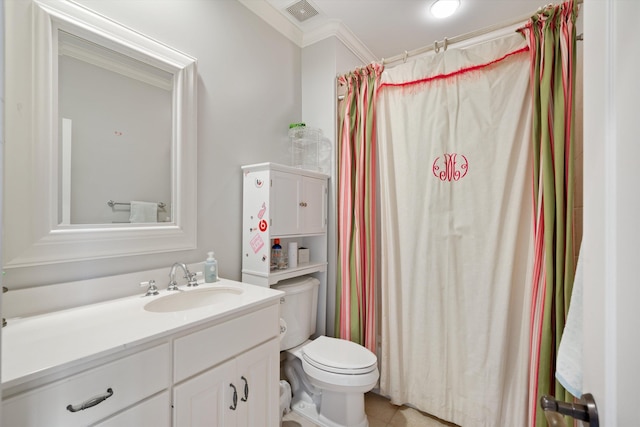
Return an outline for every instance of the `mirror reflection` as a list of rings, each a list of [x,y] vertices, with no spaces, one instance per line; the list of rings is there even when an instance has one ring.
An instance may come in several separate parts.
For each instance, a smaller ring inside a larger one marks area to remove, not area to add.
[[[59,29],[58,34],[58,136],[59,140],[58,225],[83,224],[120,224],[132,222],[172,222],[171,199],[173,119],[173,74]]]
[[[5,222],[13,225],[3,230],[3,266],[5,270],[73,261],[196,249],[197,211],[197,184],[197,63],[196,59],[68,0],[33,0],[23,11],[32,15],[33,30],[16,31],[5,55],[12,71],[32,76],[7,92],[8,104],[18,104],[22,98],[30,100],[32,107],[12,115],[7,127],[7,140],[21,142],[4,146],[6,183],[3,201]]]

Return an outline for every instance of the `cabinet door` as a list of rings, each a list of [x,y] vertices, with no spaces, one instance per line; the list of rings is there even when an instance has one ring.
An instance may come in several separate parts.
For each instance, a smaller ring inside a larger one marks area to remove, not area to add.
[[[174,425],[182,427],[204,427],[208,426],[215,427],[237,427],[237,408],[232,410],[234,390],[230,385],[235,381],[235,361],[231,360],[199,375],[179,385],[174,388]],[[237,390],[236,400],[239,404],[240,390]]]
[[[326,180],[304,177],[302,181],[300,199],[298,204],[300,217],[299,224],[299,230],[300,234],[323,233],[326,229],[327,194],[326,193],[327,189]]]
[[[275,338],[237,357],[235,383],[239,384],[238,392],[239,396],[238,426],[249,427],[259,426],[274,427],[279,426],[279,340]]]
[[[297,234],[299,226],[298,217],[298,212],[300,176],[299,175],[277,171],[272,171],[271,182],[271,203],[269,208],[271,215],[271,236],[279,236]]]

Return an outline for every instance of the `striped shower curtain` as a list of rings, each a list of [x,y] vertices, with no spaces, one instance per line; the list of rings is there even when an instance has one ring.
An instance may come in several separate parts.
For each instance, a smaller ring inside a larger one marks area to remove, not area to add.
[[[339,84],[345,87],[347,92],[339,112],[338,161],[338,228],[338,262],[336,308],[336,336],[356,342],[376,353],[376,326],[375,317],[376,303],[375,299],[376,289],[376,161],[375,97],[383,67],[377,63],[339,77]]]
[[[578,10],[573,0],[557,6],[548,6],[535,15],[521,31],[526,37],[530,50],[530,73],[533,107],[532,137],[534,162],[533,178],[535,265],[533,277],[530,330],[531,348],[529,382],[529,426],[546,426],[546,421],[538,403],[541,395],[551,395],[560,400],[571,401],[572,397],[554,378],[557,353],[565,324],[575,274],[573,236],[574,157],[573,153],[575,113],[574,109],[576,38],[575,24]]]

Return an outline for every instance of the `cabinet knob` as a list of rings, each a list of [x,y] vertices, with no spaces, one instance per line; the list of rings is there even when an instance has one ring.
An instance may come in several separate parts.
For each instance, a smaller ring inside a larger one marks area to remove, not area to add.
[[[301,207],[307,207],[307,203],[305,202],[300,202],[299,205]]]

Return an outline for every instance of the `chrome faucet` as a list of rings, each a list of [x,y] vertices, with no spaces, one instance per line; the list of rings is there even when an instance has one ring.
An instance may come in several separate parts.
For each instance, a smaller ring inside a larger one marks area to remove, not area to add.
[[[172,265],[169,275],[169,284],[167,290],[171,291],[175,291],[179,290],[175,276],[176,270],[179,266],[184,271],[184,276],[187,280],[187,286],[196,286],[198,285],[195,272],[194,275],[190,273],[185,263],[177,262]]]

